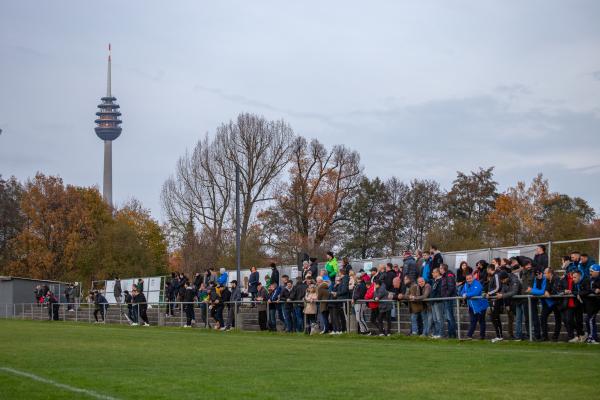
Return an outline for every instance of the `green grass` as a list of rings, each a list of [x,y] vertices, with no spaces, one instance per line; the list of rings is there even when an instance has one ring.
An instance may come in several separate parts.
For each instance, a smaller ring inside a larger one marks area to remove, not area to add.
[[[0,320],[0,399],[72,399],[93,398],[1,370],[9,368],[36,375],[53,381],[120,399],[196,399],[200,398],[239,399],[333,399],[337,398],[420,399],[545,399],[588,398],[597,391],[600,372],[600,350],[599,346],[544,343],[507,343],[436,341],[399,337],[386,338],[345,336],[331,337],[245,332],[218,332],[150,327],[104,326],[58,322]]]

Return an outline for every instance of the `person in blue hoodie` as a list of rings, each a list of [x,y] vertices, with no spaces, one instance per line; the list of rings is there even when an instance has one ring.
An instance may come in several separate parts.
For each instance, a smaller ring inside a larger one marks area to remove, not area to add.
[[[217,280],[218,285],[223,286],[227,286],[228,282],[228,273],[227,273],[225,268],[220,268],[220,274]]]
[[[552,313],[554,316],[554,333],[552,339],[553,341],[557,341],[560,335],[562,319],[558,300],[549,297],[560,293],[560,284],[559,279],[554,273],[553,268],[546,268],[542,279],[536,278],[530,294],[536,296],[542,297],[541,302],[542,307],[541,322],[542,341],[549,341],[548,330],[548,318]]]
[[[483,289],[479,281],[473,278],[473,274],[468,274],[464,285],[462,286],[460,294],[467,302],[469,310],[470,320],[470,325],[467,336],[471,340],[478,323],[479,323],[480,333],[480,339],[485,340],[486,328],[485,317],[488,306],[488,301],[484,298],[473,298],[476,297],[481,297]]]
[[[277,331],[277,312],[279,305],[280,298],[281,292],[281,286],[276,285],[275,283],[271,283],[269,287],[268,296],[268,301],[267,299],[269,314],[268,323],[270,331]]]

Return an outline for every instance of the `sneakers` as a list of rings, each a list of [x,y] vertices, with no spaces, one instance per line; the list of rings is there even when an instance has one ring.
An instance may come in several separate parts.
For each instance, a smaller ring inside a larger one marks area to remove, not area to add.
[[[144,323],[143,326],[147,327],[151,326],[147,323]]]
[[[431,337],[433,338],[431,339],[441,339],[441,335],[435,335]]]
[[[132,323],[131,326],[137,326],[140,324],[136,323]]]
[[[189,325],[183,325],[183,328],[190,328],[193,326]]]
[[[575,336],[575,337],[569,340],[568,343],[579,343],[580,340],[578,336]]]
[[[504,340],[502,339],[504,338],[498,337],[494,338],[490,341],[493,343],[496,343]]]
[[[597,345],[599,344],[599,342],[591,338],[589,338],[586,340],[586,344],[590,344]]]

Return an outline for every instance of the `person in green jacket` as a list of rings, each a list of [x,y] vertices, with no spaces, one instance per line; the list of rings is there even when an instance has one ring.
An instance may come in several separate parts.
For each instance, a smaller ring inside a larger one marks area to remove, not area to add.
[[[334,282],[336,276],[338,272],[338,264],[337,260],[334,256],[333,252],[329,251],[328,253],[327,251],[327,260],[328,260],[325,266],[325,268],[331,281]]]

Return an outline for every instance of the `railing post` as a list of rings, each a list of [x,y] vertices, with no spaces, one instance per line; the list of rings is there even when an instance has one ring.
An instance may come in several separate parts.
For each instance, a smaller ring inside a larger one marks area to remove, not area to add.
[[[549,241],[547,245],[548,264],[548,268],[549,266],[552,270],[552,241]]]
[[[207,328],[208,330],[209,324],[209,309],[208,304],[204,303],[206,304],[205,309],[206,318],[205,321],[205,328]]]
[[[527,296],[528,306],[528,317],[529,337],[529,341],[533,341],[533,336],[532,325],[533,327],[532,320],[532,307],[531,296],[529,295]]]
[[[400,301],[397,301],[397,309],[396,313],[397,325],[397,334],[400,334],[401,332],[400,314],[400,308],[401,304]]]
[[[303,311],[303,318],[304,324],[303,323],[304,331],[304,332],[308,332],[310,335],[310,327],[307,326],[307,318],[305,313]],[[303,310],[304,311],[306,303],[306,302],[304,299],[302,305]]]
[[[180,326],[183,326],[183,302],[180,302]]]
[[[461,329],[460,325],[461,323],[460,316],[461,318],[460,311],[460,299],[458,298],[456,298],[456,315],[457,323],[456,321],[457,327],[457,336],[458,340],[461,340]]]
[[[269,331],[270,329],[270,304],[268,300],[267,302],[267,327]]]

